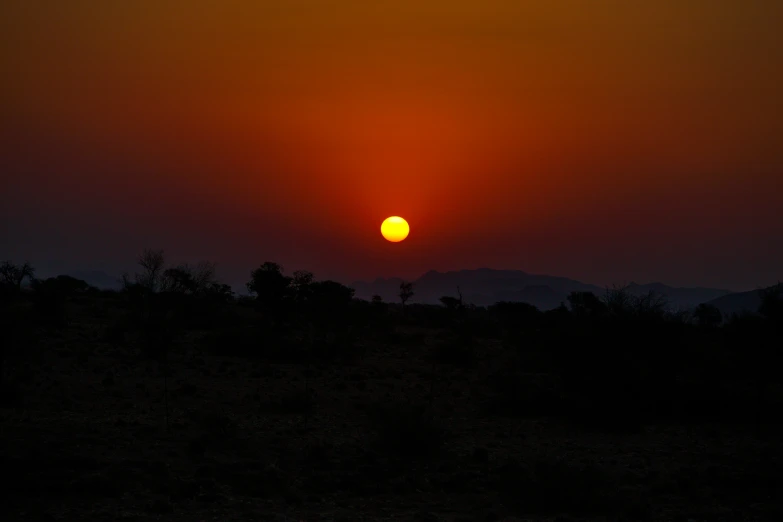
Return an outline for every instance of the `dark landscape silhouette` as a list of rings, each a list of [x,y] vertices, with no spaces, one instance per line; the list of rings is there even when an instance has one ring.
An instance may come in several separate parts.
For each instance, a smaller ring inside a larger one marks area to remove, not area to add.
[[[417,302],[425,304],[437,304],[441,296],[453,293],[454,288],[460,287],[466,299],[475,305],[488,306],[500,301],[526,302],[544,310],[555,308],[565,301],[571,292],[591,292],[597,295],[604,294],[605,288],[562,277],[529,274],[518,270],[494,270],[484,269],[442,273],[432,270],[414,281],[417,289]],[[674,288],[660,283],[642,284],[631,283],[624,286],[627,292],[637,297],[652,291],[666,298],[669,305],[687,309],[730,294],[728,290],[704,288]],[[387,300],[394,300],[402,280],[398,278],[380,278],[370,283],[357,281],[351,285],[356,291],[356,296],[363,299],[370,299],[372,295],[380,295]]]
[[[605,288],[592,284],[583,283],[569,278],[527,273],[517,270],[495,270],[486,268],[443,273],[432,270],[411,282],[416,286],[415,302],[423,304],[438,304],[442,296],[452,293],[456,287],[460,286],[465,297],[474,305],[487,306],[500,301],[525,302],[544,310],[555,308],[566,301],[570,292],[590,292],[600,295],[605,292]],[[660,283],[638,284],[632,282],[623,286],[627,292],[637,297],[653,292],[665,298],[668,306],[685,310],[703,303],[713,303],[726,313],[757,310],[759,304],[758,291],[732,292],[728,290],[698,287],[678,288]],[[369,301],[376,294],[388,301],[396,301],[399,293],[399,286],[403,279],[394,278],[378,278],[371,282],[355,281],[348,286],[355,289],[355,297]],[[68,270],[67,275],[80,279],[99,289],[118,290],[123,286],[120,278],[99,270]],[[241,287],[238,293],[245,293]]]
[[[348,286],[266,261],[248,274],[247,296],[237,296],[218,278],[215,264],[169,266],[162,251],[148,250],[139,256],[137,273],[123,275],[119,290],[102,290],[67,274],[38,280],[32,264],[7,261],[2,266],[2,467],[6,480],[3,520],[54,518],[77,512],[94,519],[163,519],[334,520],[381,519],[392,516],[408,520],[708,520],[773,520],[783,515],[780,438],[782,394],[779,377],[783,331],[783,287],[778,285],[746,295],[708,289],[673,289],[660,285],[597,288],[567,279],[505,271],[430,272],[417,281],[381,280],[361,288],[381,293],[360,300]],[[512,298],[531,294],[503,288],[519,282],[566,298],[545,310]],[[756,310],[723,314],[731,299],[757,304]],[[508,297],[485,307],[472,301],[470,295]],[[439,292],[438,304],[415,302],[422,286],[428,302]],[[669,291],[682,301],[674,308],[659,291]]]
[[[53,0],[0,0],[0,522],[783,522],[783,212],[783,37],[783,0],[386,0]]]

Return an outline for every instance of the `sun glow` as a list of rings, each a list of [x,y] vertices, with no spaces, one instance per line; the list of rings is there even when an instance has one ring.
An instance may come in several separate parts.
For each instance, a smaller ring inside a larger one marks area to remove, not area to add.
[[[398,216],[392,216],[383,221],[381,228],[381,232],[385,239],[391,242],[399,242],[404,240],[409,234],[410,228],[406,220]]]

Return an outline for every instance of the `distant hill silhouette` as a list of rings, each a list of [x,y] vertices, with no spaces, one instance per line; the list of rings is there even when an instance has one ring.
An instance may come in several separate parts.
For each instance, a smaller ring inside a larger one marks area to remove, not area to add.
[[[85,281],[91,286],[101,289],[108,290],[119,290],[121,285],[119,276],[112,276],[100,270],[72,270],[67,272],[64,274]]]
[[[725,316],[735,313],[743,313],[745,312],[756,313],[761,303],[761,298],[758,290],[750,290],[752,291],[741,292],[729,294],[709,301],[710,304],[718,308]]]
[[[628,291],[634,295],[645,295],[652,291],[658,294],[665,295],[671,304],[683,308],[690,308],[709,301],[732,294],[729,290],[700,287],[673,287],[660,283],[652,283],[640,285],[632,282],[628,287]]]
[[[604,294],[606,288],[563,277],[539,274],[531,274],[518,270],[482,269],[441,272],[433,270],[427,272],[415,281],[415,294],[411,302],[430,304],[439,304],[440,297],[447,295],[456,297],[459,286],[465,301],[481,306],[487,306],[500,301],[527,302],[543,310],[553,309],[567,300],[568,294],[574,291],[588,291],[600,296]],[[757,290],[735,293],[722,289],[698,287],[687,288],[670,286],[660,283],[639,284],[631,282],[626,289],[634,295],[642,295],[652,291],[666,296],[672,306],[680,308],[689,308],[708,302],[719,308],[724,314],[744,311],[756,311],[760,302]],[[391,302],[397,302],[401,278],[378,278],[371,282],[357,281],[349,285],[354,288],[356,297],[369,300],[376,294]],[[89,285],[102,289],[118,290],[121,285],[118,276],[112,276],[101,270],[66,270],[64,274],[86,281]],[[244,293],[244,284],[232,285],[237,293]]]
[[[564,277],[526,273],[518,270],[496,270],[482,267],[481,269],[440,272],[431,270],[415,281],[415,295],[411,301],[428,304],[437,304],[441,295],[457,296],[457,287],[459,287],[466,301],[481,306],[491,305],[499,301],[513,301],[530,303],[543,310],[551,309],[566,301],[568,294],[574,291],[592,292],[599,296],[605,293],[605,288]],[[729,290],[696,287],[692,288],[676,288],[659,283],[641,284],[631,283],[627,288],[632,294],[639,295],[652,291],[666,296],[673,307],[688,308],[730,294]],[[369,299],[376,293],[388,301],[396,301],[401,278],[378,279],[372,282],[356,281],[352,285],[358,298]]]

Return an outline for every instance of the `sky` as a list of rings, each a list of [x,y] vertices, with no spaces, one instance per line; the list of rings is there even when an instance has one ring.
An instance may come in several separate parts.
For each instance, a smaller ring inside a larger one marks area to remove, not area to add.
[[[133,2],[4,0],[0,5],[0,219],[0,257],[65,271],[76,268],[116,271],[130,267],[144,247],[163,248],[171,262],[212,260],[227,281],[245,281],[251,269],[267,260],[345,282],[391,276],[414,278],[426,272],[490,267],[566,276],[596,284],[661,281],[675,285],[749,289],[783,280],[783,144],[783,38],[778,27],[783,11],[780,0],[660,0],[645,3],[620,0],[411,0],[375,1],[137,0]],[[381,237],[380,223],[391,214],[405,217],[412,227],[409,239],[392,245]]]

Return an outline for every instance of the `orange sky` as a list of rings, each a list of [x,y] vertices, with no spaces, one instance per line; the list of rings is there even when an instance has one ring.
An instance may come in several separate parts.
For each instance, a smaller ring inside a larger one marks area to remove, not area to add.
[[[778,26],[783,17],[783,3],[776,0],[543,1],[333,1],[169,0],[37,2],[6,0],[0,6],[1,156],[6,218],[18,223],[5,231],[8,256],[75,263],[122,263],[146,245],[166,248],[176,259],[211,258],[240,276],[267,258],[342,280],[394,275],[413,278],[425,271],[489,266],[565,275],[600,284],[632,280],[744,288],[783,279],[783,219],[776,180],[783,178],[783,41]],[[384,243],[377,227],[391,214],[406,216],[412,227],[410,239],[395,245]]]

